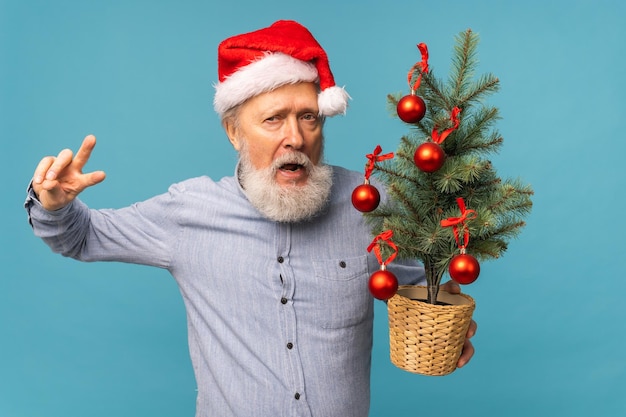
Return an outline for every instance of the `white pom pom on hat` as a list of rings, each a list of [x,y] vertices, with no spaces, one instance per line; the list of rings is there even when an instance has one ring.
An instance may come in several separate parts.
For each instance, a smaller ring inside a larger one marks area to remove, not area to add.
[[[221,117],[226,111],[250,98],[265,92],[271,91],[283,85],[301,82],[318,82],[320,89],[318,97],[319,114],[326,116],[333,116],[339,114],[345,114],[350,97],[343,88],[336,86],[326,53],[310,32],[302,25],[294,21],[280,20],[268,27],[252,32],[231,37],[221,42],[218,48],[218,72],[219,82],[215,85],[214,109]]]

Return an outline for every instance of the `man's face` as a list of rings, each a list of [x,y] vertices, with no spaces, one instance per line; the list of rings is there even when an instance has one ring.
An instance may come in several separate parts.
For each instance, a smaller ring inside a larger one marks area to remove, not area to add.
[[[226,132],[235,149],[239,152],[245,146],[251,164],[258,170],[270,167],[275,159],[294,151],[302,152],[316,165],[320,163],[323,145],[322,120],[318,113],[317,89],[314,83],[299,83],[280,87],[272,91],[255,96],[242,104],[238,112],[238,124],[226,123]],[[308,171],[298,164],[286,163],[275,172],[275,182],[281,186],[305,185],[308,178]]]

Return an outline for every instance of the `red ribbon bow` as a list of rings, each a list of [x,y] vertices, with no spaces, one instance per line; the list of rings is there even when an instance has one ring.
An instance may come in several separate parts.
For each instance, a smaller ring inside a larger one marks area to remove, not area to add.
[[[412,94],[418,89],[421,83],[422,73],[428,73],[428,58],[429,56],[427,46],[424,42],[417,45],[417,46],[421,53],[422,61],[417,63],[409,70],[407,78],[408,83]],[[415,83],[411,87],[411,81],[414,71],[418,68],[420,68],[420,73]]]
[[[391,153],[381,155],[382,149],[380,145],[377,145],[373,153],[365,155],[369,161],[366,167],[365,172],[365,178],[367,181],[370,177],[375,167],[375,163],[385,160],[393,158],[395,154]]]
[[[448,227],[452,226],[456,242],[458,247],[463,251],[469,242],[469,230],[466,226],[465,221],[470,220],[476,218],[477,214],[474,210],[467,210],[463,198],[458,197],[456,200],[461,212],[461,217],[453,217],[446,219],[441,220],[440,223],[442,227]],[[460,238],[459,226],[460,224],[462,229],[463,235],[463,245],[460,244]]]
[[[380,265],[384,266],[388,264],[394,260],[398,253],[398,249],[394,242],[391,239],[393,235],[393,230],[388,230],[381,233],[375,237],[366,250],[370,253],[373,249],[377,259]],[[383,241],[395,251],[387,258],[387,260],[383,262],[380,247],[380,241]]]
[[[440,134],[437,130],[437,126],[433,129],[432,134],[432,139],[434,143],[440,144],[444,141],[451,132],[458,128],[460,122],[458,116],[461,111],[461,109],[455,106],[452,110],[450,119],[454,125],[452,127],[445,130]]]

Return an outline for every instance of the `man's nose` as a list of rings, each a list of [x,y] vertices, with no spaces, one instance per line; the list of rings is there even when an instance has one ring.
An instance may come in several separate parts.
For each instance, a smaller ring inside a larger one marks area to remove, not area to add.
[[[286,147],[290,147],[294,149],[301,149],[304,144],[304,138],[298,122],[298,119],[294,117],[287,118],[285,125],[284,137],[283,141]]]

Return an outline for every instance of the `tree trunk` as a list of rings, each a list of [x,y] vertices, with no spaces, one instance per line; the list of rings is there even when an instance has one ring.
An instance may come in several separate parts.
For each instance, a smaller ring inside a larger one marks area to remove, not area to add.
[[[428,295],[427,302],[431,304],[437,304],[437,298],[439,290],[439,286],[443,275],[443,271],[438,271],[435,266],[435,262],[429,257],[424,259],[424,263],[425,271],[427,282]]]

